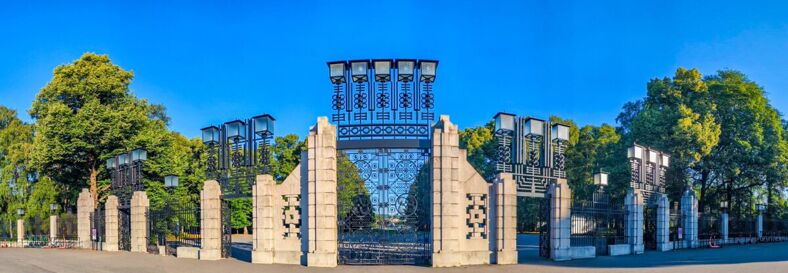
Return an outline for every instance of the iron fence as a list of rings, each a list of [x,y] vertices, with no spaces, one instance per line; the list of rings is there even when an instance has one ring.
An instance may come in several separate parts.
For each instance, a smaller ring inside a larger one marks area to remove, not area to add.
[[[723,243],[722,240],[720,228],[721,224],[720,218],[718,213],[711,212],[707,213],[699,214],[698,221],[698,231],[699,247],[713,247],[718,246]]]
[[[15,246],[17,241],[16,236],[16,224],[15,220],[4,219],[0,219],[0,247],[8,247]]]
[[[673,242],[673,249],[681,249],[686,247],[684,243],[684,239],[682,217],[680,211],[677,207],[676,209],[671,209],[669,217],[669,239],[672,244]]]
[[[571,213],[571,230],[570,245],[575,246],[595,246],[597,256],[608,255],[608,245],[622,244],[627,242],[625,235],[625,223],[626,211],[622,204],[602,202],[591,202],[574,200]]]
[[[756,222],[755,218],[748,216],[729,216],[728,236],[728,240],[723,243],[726,244],[751,244],[757,242],[757,231]]]
[[[79,248],[78,233],[78,224],[77,217],[75,213],[64,213],[58,216],[57,223],[57,231],[56,236],[51,243],[51,247],[56,248]]]
[[[34,216],[36,217],[31,217],[25,220],[25,232],[24,245],[25,247],[38,248],[45,247],[49,245],[49,222],[47,217],[46,220],[42,217]]]
[[[103,245],[105,241],[106,232],[105,217],[105,211],[103,207],[98,207],[95,211],[90,213],[91,233],[91,238],[92,246],[91,246],[93,250],[103,250]]]
[[[779,242],[788,241],[788,219],[764,219],[763,228],[763,233],[761,238],[759,238],[759,242]]]
[[[175,209],[168,207],[149,211],[149,234],[148,251],[158,253],[160,250],[159,246],[163,246],[167,255],[175,255],[178,247],[194,247],[199,248],[201,245],[200,222],[200,212],[199,208],[189,208]]]

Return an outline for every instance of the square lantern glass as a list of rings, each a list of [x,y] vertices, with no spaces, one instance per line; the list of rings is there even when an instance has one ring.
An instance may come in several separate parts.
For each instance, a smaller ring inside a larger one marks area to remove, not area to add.
[[[397,60],[396,65],[397,63],[398,77],[400,81],[403,81],[407,82],[413,80],[414,71],[415,67],[415,60]]]
[[[551,132],[551,136],[553,140],[569,141],[569,126],[567,126],[563,124],[557,123],[553,123],[555,124],[552,124]]]
[[[501,112],[500,112],[494,116],[495,121],[495,129],[496,131],[503,130],[514,131],[515,123],[515,115],[507,113]]]
[[[635,145],[635,146],[628,148],[628,158],[633,159],[631,158],[638,159],[642,159],[643,153],[643,148],[639,146]]]
[[[245,138],[246,134],[246,123],[240,120],[235,120],[225,123],[225,125],[226,135],[228,140],[238,139],[242,139]]]
[[[669,165],[670,156],[665,154],[662,154],[661,159],[661,166],[666,167],[670,166]]]
[[[205,128],[201,129],[202,135],[202,141],[206,144],[215,144],[219,142],[219,128],[216,126],[210,126]]]
[[[344,83],[345,81],[345,77],[346,63],[342,61],[340,62],[332,62],[327,65],[329,65],[330,79],[333,84],[337,84]]]
[[[106,168],[109,170],[111,170],[115,168],[115,159],[114,157],[106,160]]]
[[[420,67],[421,77],[420,79],[421,81],[429,83],[434,81],[436,76],[437,62],[438,61],[427,60],[423,60],[419,62]]]
[[[126,153],[118,155],[118,162],[120,166],[124,166],[129,163],[128,160],[129,156]]]
[[[175,175],[169,174],[171,175],[166,175],[164,178],[164,186],[168,188],[173,188],[178,186],[179,181],[179,177]]]
[[[658,162],[657,163],[659,156],[659,152],[654,150],[648,150],[648,159],[650,163],[657,164]]]
[[[608,185],[608,173],[604,172],[599,172],[594,174],[594,184],[598,186],[604,186]]]
[[[360,83],[362,82],[366,82],[367,80],[369,62],[365,60],[361,61],[351,61],[351,74],[354,82]]]
[[[392,60],[373,60],[373,64],[375,72],[375,80],[379,82],[386,82],[390,81],[391,69]]]
[[[132,162],[143,161],[147,160],[147,151],[143,149],[139,148],[138,148],[132,151]]]
[[[265,137],[271,135],[273,135],[274,131],[274,123],[275,119],[271,115],[267,114],[256,116],[252,118],[253,121],[255,134],[260,135],[258,136]]]
[[[25,212],[26,211],[22,208],[18,208],[17,211],[18,216],[24,216]]]
[[[525,135],[531,136],[529,135],[543,136],[544,134],[544,121],[539,119],[531,118],[527,118],[524,125],[525,129]]]
[[[57,210],[57,204],[55,203],[51,203],[50,206],[50,211],[53,212]]]

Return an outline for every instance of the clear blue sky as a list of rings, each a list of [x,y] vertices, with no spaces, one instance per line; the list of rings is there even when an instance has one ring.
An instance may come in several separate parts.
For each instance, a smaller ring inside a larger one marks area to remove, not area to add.
[[[171,128],[193,138],[201,127],[266,112],[278,118],[277,134],[296,133],[302,136],[318,116],[330,114],[330,91],[326,60],[370,58],[431,58],[440,60],[436,87],[436,112],[450,115],[461,128],[483,124],[499,111],[546,117],[553,114],[576,120],[580,124],[613,123],[623,103],[643,97],[648,79],[672,75],[678,66],[699,68],[706,75],[724,68],[741,70],[767,90],[772,104],[782,112],[788,112],[788,1],[614,1],[516,1],[496,3],[492,1],[397,1],[267,1],[266,5],[229,1],[201,4],[180,3],[158,4],[165,1],[100,1],[84,4],[64,0],[33,4],[3,3],[0,13],[0,104],[19,110],[25,119],[34,96],[51,78],[53,67],[71,62],[87,51],[108,54],[115,63],[136,73],[132,88],[137,96],[166,106],[171,119]]]

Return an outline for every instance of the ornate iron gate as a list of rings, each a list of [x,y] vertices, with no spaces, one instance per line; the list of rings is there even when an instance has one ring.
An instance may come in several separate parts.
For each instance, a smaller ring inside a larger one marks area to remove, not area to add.
[[[103,245],[105,241],[105,234],[106,236],[105,227],[105,211],[102,205],[90,214],[92,250],[103,250]]]
[[[544,199],[540,200],[539,205],[539,209],[537,213],[537,217],[539,220],[540,225],[539,234],[539,256],[545,258],[550,259],[550,233],[551,229],[550,212],[550,206],[551,194],[547,192]]]
[[[654,206],[645,206],[643,211],[644,219],[644,226],[645,226],[643,235],[644,245],[645,249],[656,250],[657,222],[657,208]]]
[[[340,264],[428,264],[431,260],[429,197],[431,186],[426,162],[429,155],[427,151],[422,149],[379,149],[371,150],[346,151],[339,157],[338,164],[339,260]]]
[[[119,250],[131,251],[131,209],[128,207],[122,207],[118,209],[118,232],[119,240],[118,238]]]
[[[625,230],[625,219],[626,211],[620,202],[608,202],[609,198],[598,203],[595,197],[593,202],[574,200],[571,213],[571,229],[570,244],[573,246],[595,246],[597,256],[608,255],[608,245],[620,244],[626,243]]]
[[[221,254],[223,258],[230,258],[232,254],[232,234],[231,215],[231,211],[229,207],[229,201],[224,199],[221,202],[221,226],[222,230],[221,241]]]

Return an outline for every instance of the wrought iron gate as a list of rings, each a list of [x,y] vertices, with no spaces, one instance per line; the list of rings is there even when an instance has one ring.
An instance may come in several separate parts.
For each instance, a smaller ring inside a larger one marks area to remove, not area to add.
[[[656,250],[657,245],[656,241],[657,231],[657,208],[654,206],[645,206],[643,211],[644,219],[644,226],[645,226],[643,235],[644,245],[645,249],[652,250]]]
[[[368,150],[346,151],[340,155],[338,162],[339,262],[343,264],[427,264],[431,262],[430,221],[429,197],[431,186],[427,161],[429,153],[422,149],[378,149]]]
[[[620,202],[610,202],[608,198],[595,199],[593,202],[574,200],[571,213],[571,229],[570,244],[573,246],[595,246],[597,256],[608,255],[608,245],[620,244],[626,243],[625,230],[625,219],[626,211]]]
[[[551,229],[550,212],[550,205],[551,195],[548,191],[545,196],[539,203],[539,209],[537,213],[537,218],[540,224],[539,235],[539,256],[545,258],[550,259],[550,233]]]
[[[118,209],[118,237],[118,246],[120,250],[131,251],[131,211],[130,207],[122,207]]]
[[[105,231],[105,211],[103,205],[90,213],[91,232],[92,250],[102,250],[105,239],[106,232]]]
[[[221,226],[222,230],[221,241],[221,254],[223,258],[230,258],[232,254],[232,234],[231,215],[231,211],[229,207],[229,201],[226,199],[222,199],[221,204]]]

